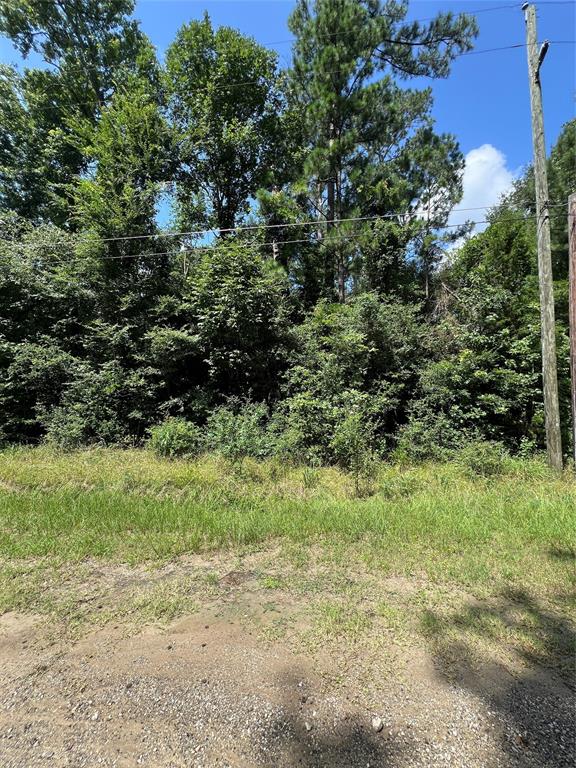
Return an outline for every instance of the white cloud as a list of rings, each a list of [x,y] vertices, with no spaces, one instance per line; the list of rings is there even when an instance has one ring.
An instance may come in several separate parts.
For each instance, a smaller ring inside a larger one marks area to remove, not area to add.
[[[487,210],[485,206],[489,207],[498,203],[502,195],[510,191],[517,174],[507,168],[505,155],[491,144],[485,144],[467,153],[465,159],[465,168],[463,174],[463,198],[455,207],[457,211],[450,213],[448,224],[461,224],[468,220],[477,221],[486,219]],[[487,224],[478,224],[473,231],[480,232],[486,228]],[[477,208],[479,210],[461,211],[457,209]]]

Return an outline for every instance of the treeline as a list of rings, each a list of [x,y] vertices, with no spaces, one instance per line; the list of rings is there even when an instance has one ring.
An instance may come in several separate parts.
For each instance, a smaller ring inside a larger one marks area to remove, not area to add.
[[[406,22],[407,3],[393,0],[298,0],[289,22],[294,39],[291,68],[281,71],[275,54],[229,27],[214,30],[208,17],[180,28],[162,63],[132,17],[131,0],[70,0],[57,4],[28,0],[25,5],[0,0],[0,27],[24,56],[36,51],[48,66],[19,72],[3,65],[0,79],[0,443],[51,441],[61,446],[141,443],[151,434],[162,451],[177,452],[174,446],[223,445],[259,456],[277,452],[303,460],[353,465],[361,454],[405,453],[416,457],[439,456],[472,440],[499,441],[512,451],[533,451],[543,444],[533,182],[529,171],[491,216],[487,231],[464,241],[468,227],[448,227],[448,215],[460,199],[463,157],[453,136],[434,132],[431,91],[407,87],[412,77],[447,77],[452,59],[471,48],[477,27],[472,16],[445,13],[426,23]],[[550,158],[552,213],[562,405],[568,425],[567,254],[566,198],[576,186],[574,163],[576,122],[566,126]],[[159,228],[159,213],[172,206],[170,231]]]

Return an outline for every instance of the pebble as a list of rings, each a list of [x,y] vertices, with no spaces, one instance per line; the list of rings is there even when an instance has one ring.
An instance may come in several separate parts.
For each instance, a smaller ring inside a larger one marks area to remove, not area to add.
[[[376,716],[372,718],[372,727],[373,731],[377,733],[383,730],[383,722],[381,718],[377,716]]]

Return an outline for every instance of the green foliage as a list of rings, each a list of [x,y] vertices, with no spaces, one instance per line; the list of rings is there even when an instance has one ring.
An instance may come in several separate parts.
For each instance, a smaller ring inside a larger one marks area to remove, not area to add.
[[[268,424],[269,413],[265,405],[261,403],[243,403],[231,401],[229,405],[218,408],[210,414],[206,426],[206,443],[207,447],[235,463],[247,457],[262,459],[273,454],[275,447],[274,435]]]
[[[291,69],[279,74],[276,55],[229,27],[214,29],[208,17],[181,27],[162,64],[132,18],[132,0],[73,0],[58,4],[29,0],[25,5],[0,3],[0,28],[24,56],[34,52],[48,65],[40,69],[0,67],[0,443],[48,441],[62,447],[141,443],[149,431],[176,452],[185,433],[205,424],[208,446],[234,460],[275,455],[278,461],[336,464],[352,473],[359,496],[368,488],[374,456],[444,458],[473,440],[501,443],[510,452],[538,451],[544,440],[532,173],[528,172],[490,216],[489,227],[444,258],[444,246],[464,233],[438,236],[460,194],[463,157],[453,136],[434,132],[431,91],[405,87],[404,78],[447,76],[454,57],[469,50],[477,28],[472,16],[442,13],[428,23],[406,22],[408,4],[394,0],[298,0],[289,23],[295,38]],[[567,221],[552,218],[558,327],[558,359],[562,424],[568,425]],[[562,203],[576,182],[573,159],[576,121],[566,125],[549,159],[551,200]],[[169,198],[184,232],[163,234],[158,227],[158,207]],[[248,226],[201,239],[189,230],[197,226],[233,229],[242,220]]]
[[[83,176],[78,179],[73,190],[76,217],[83,228],[92,229],[107,238],[132,234],[152,234],[155,230],[155,216],[160,183],[168,179],[171,145],[170,131],[159,109],[161,101],[158,66],[152,45],[142,46],[136,62],[136,71],[124,74],[123,82],[103,109],[97,124],[87,119],[77,119],[74,123],[77,144],[89,161],[96,164],[96,173],[89,177]],[[126,256],[147,250],[141,243],[128,242],[108,247],[111,256]]]
[[[287,396],[282,405],[284,441],[290,453],[302,456],[316,455],[323,461],[338,461],[332,440],[336,431],[353,411],[365,425],[370,425],[371,442],[379,442],[382,447],[401,422],[417,379],[417,371],[425,350],[426,334],[418,320],[418,307],[394,302],[383,303],[375,294],[363,294],[343,306],[321,302],[298,329],[297,346],[287,378]]]
[[[196,425],[181,418],[173,417],[149,429],[150,437],[148,441],[148,447],[158,456],[171,458],[182,457],[187,458],[197,456],[201,451],[204,445],[204,439],[201,429]]]
[[[533,219],[529,217],[534,207],[533,175],[529,172],[517,183],[514,192],[492,212],[490,227],[470,240],[453,256],[452,262],[441,275],[445,293],[441,297],[441,318],[435,329],[436,359],[423,369],[417,400],[411,405],[412,417],[417,422],[425,414],[434,414],[433,419],[440,419],[464,439],[475,436],[484,440],[501,442],[513,452],[543,448],[545,442],[541,376],[540,321],[536,253],[536,233]],[[568,426],[570,422],[566,280],[557,280],[555,285],[558,367],[563,444],[567,450],[570,443]],[[567,125],[551,155],[549,164],[559,190],[574,176],[570,156],[576,125],[574,121]],[[555,275],[563,276],[567,261],[566,224],[553,228],[553,249],[560,261]]]
[[[561,205],[565,203],[570,195],[576,190],[576,165],[573,161],[576,154],[576,119],[565,124],[558,139],[549,156],[548,166],[549,193],[551,201]],[[568,249],[568,229],[566,223],[566,217],[561,215],[552,216],[550,221],[553,262],[553,270],[556,279],[567,277],[567,260],[565,256]],[[563,211],[562,207],[557,207],[554,211]]]
[[[262,399],[274,391],[279,374],[284,367],[288,340],[286,295],[287,289],[285,278],[259,257],[256,251],[231,241],[222,243],[202,256],[192,270],[188,284],[188,304],[191,324],[194,329],[204,383],[221,397],[234,395]]]
[[[39,338],[40,343],[23,342],[18,344],[0,343],[0,411],[2,415],[0,430],[0,443],[27,442],[37,439],[42,431],[39,412],[46,411],[57,404],[63,392],[78,366],[78,361],[46,338]]]
[[[409,423],[400,430],[397,445],[392,455],[396,461],[406,461],[447,460],[452,454],[454,450],[462,447],[470,436],[464,431],[455,427],[449,416],[445,414],[428,411],[426,403],[417,403],[411,416]]]
[[[171,112],[177,135],[179,164],[177,174],[181,222],[193,225],[197,222],[226,229],[235,226],[237,218],[248,210],[249,200],[265,182],[277,157],[276,140],[280,125],[278,116],[282,98],[274,83],[276,72],[276,55],[251,39],[228,27],[221,27],[214,31],[207,13],[202,21],[194,21],[182,27],[166,53],[166,70]],[[247,85],[230,86],[229,82]]]
[[[411,421],[418,422],[405,434],[424,435],[421,429],[422,424],[431,429],[431,449],[441,426],[448,431],[438,446],[454,447],[462,440],[455,437],[460,432],[463,439],[475,434],[485,439],[501,441],[516,449],[521,436],[528,435],[542,439],[539,334],[537,307],[532,303],[532,317],[527,316],[522,323],[509,317],[515,300],[511,292],[498,288],[491,288],[479,281],[459,291],[451,312],[436,328],[436,344],[443,357],[426,365],[422,371],[417,399],[411,405]]]
[[[106,445],[131,443],[131,439],[141,439],[151,414],[147,411],[149,393],[147,380],[141,371],[132,372],[122,369],[118,362],[113,361],[104,364],[95,370],[84,365],[64,389],[58,406],[49,409],[41,408],[41,420],[46,430],[46,440],[62,448],[71,448],[83,445],[102,444]]]
[[[74,93],[85,102],[90,94],[96,103],[106,95],[111,86],[118,67],[125,61],[133,57],[140,40],[137,22],[130,19],[134,6],[133,0],[71,0],[60,5],[39,0],[30,0],[24,5],[4,3],[0,7],[0,32],[11,39],[24,58],[33,52],[41,55],[46,63],[57,67],[60,76]]]
[[[26,59],[32,52],[41,56],[47,68],[26,69],[22,77],[12,76],[7,101],[0,99],[0,147],[3,135],[8,137],[10,151],[0,163],[0,201],[4,199],[12,209],[32,220],[65,224],[70,218],[68,188],[75,176],[86,171],[89,159],[79,146],[74,126],[79,118],[95,124],[102,104],[107,101],[126,68],[133,66],[143,40],[136,21],[129,18],[134,6],[132,0],[71,0],[61,4],[35,0],[24,3],[0,3],[0,33],[8,37]],[[7,80],[0,77],[0,96],[6,95]]]
[[[336,461],[341,466],[349,470],[353,477],[356,496],[366,495],[369,486],[362,482],[372,478],[375,466],[374,456],[371,450],[374,438],[374,430],[373,425],[367,422],[359,410],[351,410],[337,425],[330,446]]]
[[[500,444],[482,441],[468,443],[457,455],[457,459],[473,476],[492,477],[502,475],[506,469],[506,465],[507,453]]]

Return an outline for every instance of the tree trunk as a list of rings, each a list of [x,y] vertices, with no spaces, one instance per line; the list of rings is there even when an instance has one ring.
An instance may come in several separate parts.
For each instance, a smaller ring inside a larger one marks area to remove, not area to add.
[[[331,163],[327,181],[327,221],[326,228],[328,233],[334,229],[335,223],[335,187],[336,187],[334,174]],[[335,261],[333,247],[328,238],[328,251],[326,255],[325,266],[325,272],[326,290],[331,293],[334,291],[334,283]],[[331,150],[333,142],[333,127],[331,124],[330,129],[330,136],[329,145]]]

